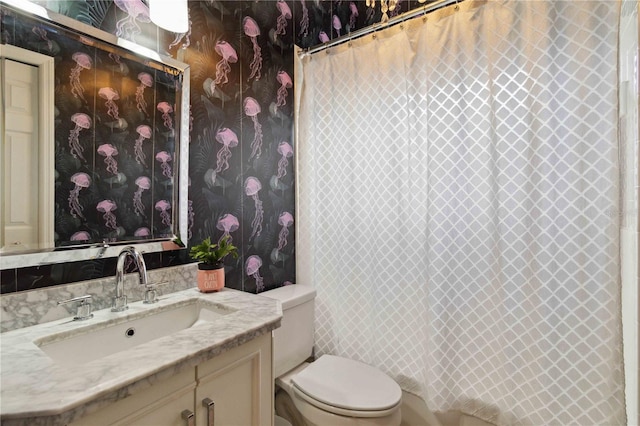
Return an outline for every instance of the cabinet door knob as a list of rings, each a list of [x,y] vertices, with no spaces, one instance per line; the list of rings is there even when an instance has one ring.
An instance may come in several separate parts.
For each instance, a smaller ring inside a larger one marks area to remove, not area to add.
[[[206,398],[202,400],[202,404],[206,409],[207,407],[207,426],[215,426],[215,402],[209,398]]]
[[[195,426],[195,416],[193,411],[187,410],[183,410],[181,414],[182,419],[186,421],[186,426]]]

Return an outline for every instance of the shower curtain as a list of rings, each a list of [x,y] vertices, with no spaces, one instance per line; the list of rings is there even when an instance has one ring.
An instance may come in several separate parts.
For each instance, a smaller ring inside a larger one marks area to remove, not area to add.
[[[297,113],[297,212],[298,282],[316,286],[316,356],[329,353],[360,360],[383,369],[407,391],[423,397],[432,411],[458,410],[497,424],[562,425],[625,424],[620,305],[618,122],[617,45],[619,3],[614,1],[511,1],[465,2],[303,58]]]

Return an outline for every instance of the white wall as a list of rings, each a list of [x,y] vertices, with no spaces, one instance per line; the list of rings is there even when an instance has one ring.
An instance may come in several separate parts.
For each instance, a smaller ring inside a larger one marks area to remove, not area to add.
[[[620,31],[620,151],[622,171],[622,190],[620,219],[621,223],[622,292],[623,335],[624,343],[625,375],[625,387],[627,411],[627,420],[629,425],[636,425],[640,423],[638,409],[638,385],[639,371],[638,354],[639,350],[638,339],[638,331],[639,327],[638,310],[640,303],[638,292],[638,285],[640,274],[638,267],[638,225],[640,218],[638,207],[638,191],[639,187],[638,172],[638,58],[638,2],[630,0],[624,0],[622,8]]]

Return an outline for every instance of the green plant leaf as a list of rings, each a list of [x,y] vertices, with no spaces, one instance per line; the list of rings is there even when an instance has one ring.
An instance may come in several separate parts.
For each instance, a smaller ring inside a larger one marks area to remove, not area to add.
[[[237,249],[233,244],[229,243],[230,236],[227,235],[220,239],[219,244],[212,244],[209,236],[199,244],[193,246],[190,251],[190,257],[203,263],[213,265],[221,263],[226,256],[231,255],[237,258],[238,254]]]

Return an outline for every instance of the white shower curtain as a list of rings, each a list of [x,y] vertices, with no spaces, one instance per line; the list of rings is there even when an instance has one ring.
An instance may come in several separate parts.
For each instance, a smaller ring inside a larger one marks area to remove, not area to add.
[[[621,425],[625,423],[620,307],[618,131],[617,40],[619,5],[616,1],[519,1],[463,2],[457,11],[451,7],[304,58],[299,89],[297,149],[298,191],[297,219],[298,283],[311,283],[317,288],[316,355],[330,353],[357,359],[381,368],[399,382],[403,389],[422,396],[433,411],[457,410],[500,424],[561,425]]]

